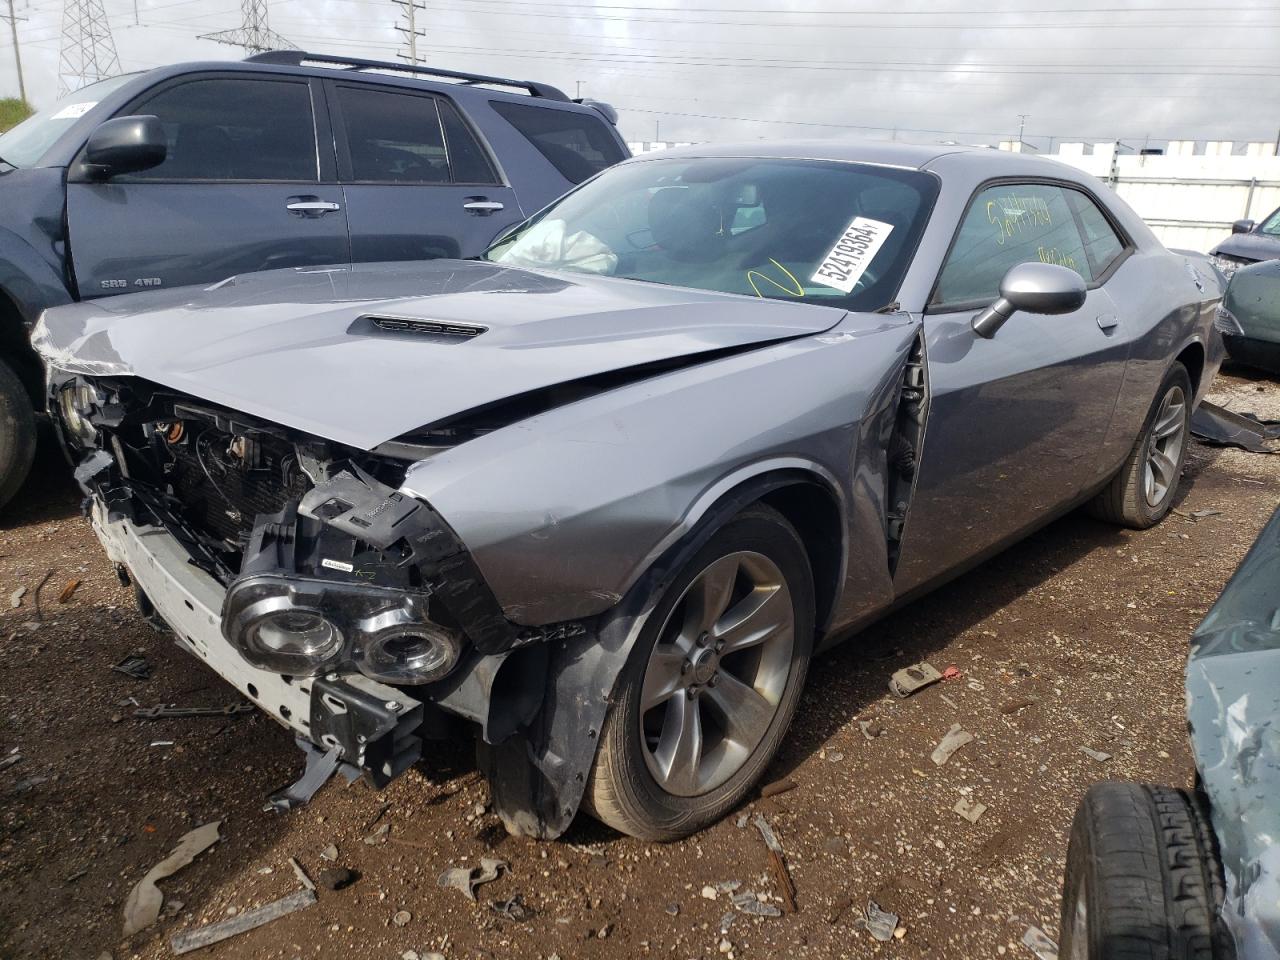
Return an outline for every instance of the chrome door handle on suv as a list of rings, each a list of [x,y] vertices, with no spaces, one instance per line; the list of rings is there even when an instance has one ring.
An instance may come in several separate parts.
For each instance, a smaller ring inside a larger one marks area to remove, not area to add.
[[[491,201],[483,197],[469,198],[464,205],[464,209],[476,215],[487,216],[506,208],[502,202],[496,201]]]
[[[341,209],[341,205],[336,202],[323,200],[314,196],[301,196],[290,198],[286,205],[286,210],[304,217],[319,217],[331,212],[335,212]]]

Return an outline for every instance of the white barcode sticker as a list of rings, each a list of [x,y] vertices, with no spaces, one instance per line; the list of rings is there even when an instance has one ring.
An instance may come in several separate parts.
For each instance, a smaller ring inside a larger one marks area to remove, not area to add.
[[[336,570],[347,573],[354,572],[354,565],[350,563],[324,557],[321,561],[321,566],[327,568]]]
[[[893,229],[891,224],[859,216],[855,217],[837,241],[811,278],[811,282],[834,288],[847,294],[851,292]]]
[[[98,104],[96,101],[69,104],[53,115],[52,119],[77,119],[83,116]]]

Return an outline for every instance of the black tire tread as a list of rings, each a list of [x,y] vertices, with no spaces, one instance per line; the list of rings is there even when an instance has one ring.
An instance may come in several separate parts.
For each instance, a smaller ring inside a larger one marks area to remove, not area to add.
[[[1165,787],[1105,781],[1090,788],[1076,813],[1072,828],[1062,909],[1061,948],[1064,955],[1070,955],[1075,903],[1081,881],[1089,883],[1090,960],[1213,960],[1231,956],[1228,938],[1218,918],[1222,890],[1215,850],[1199,804],[1188,791]]]
[[[28,474],[34,459],[37,438],[35,415],[29,396],[22,382],[6,363],[0,360],[0,510],[4,507],[20,489]]]

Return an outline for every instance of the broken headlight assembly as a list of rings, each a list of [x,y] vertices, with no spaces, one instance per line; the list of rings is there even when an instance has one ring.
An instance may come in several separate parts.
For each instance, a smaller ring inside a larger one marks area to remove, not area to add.
[[[424,684],[443,677],[456,665],[461,649],[461,632],[429,620],[427,595],[360,584],[268,574],[239,579],[226,594],[222,620],[224,635],[252,665],[292,676],[313,676],[349,662],[371,679],[393,684]]]
[[[77,378],[71,378],[57,388],[57,404],[58,412],[68,439],[81,447],[91,446],[96,442],[97,432],[89,418],[102,402],[97,390],[93,385]]]

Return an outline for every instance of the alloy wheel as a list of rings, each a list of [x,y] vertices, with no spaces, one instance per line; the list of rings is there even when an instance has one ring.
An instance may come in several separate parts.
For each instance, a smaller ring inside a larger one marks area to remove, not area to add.
[[[1186,412],[1187,398],[1181,386],[1174,384],[1165,394],[1151,428],[1143,474],[1144,495],[1149,506],[1156,507],[1161,504],[1178,481],[1177,473],[1186,437]]]
[[[641,734],[646,764],[660,787],[670,794],[687,797],[703,795],[723,784],[742,768],[767,733],[775,717],[790,674],[795,640],[795,611],[789,587],[778,566],[764,554],[740,550],[716,559],[693,579],[665,621],[646,667],[640,700]]]

